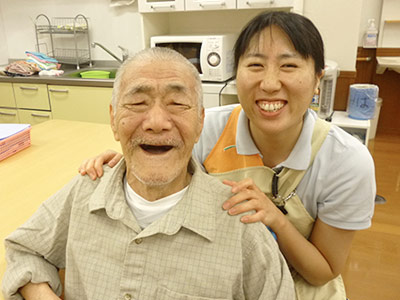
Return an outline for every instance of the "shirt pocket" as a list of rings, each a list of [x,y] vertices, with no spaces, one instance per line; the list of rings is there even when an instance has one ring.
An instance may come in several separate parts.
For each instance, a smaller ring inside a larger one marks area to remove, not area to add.
[[[221,298],[203,297],[186,294],[179,293],[174,291],[172,291],[164,287],[158,287],[157,290],[156,295],[156,299],[159,300],[228,300],[228,298]]]

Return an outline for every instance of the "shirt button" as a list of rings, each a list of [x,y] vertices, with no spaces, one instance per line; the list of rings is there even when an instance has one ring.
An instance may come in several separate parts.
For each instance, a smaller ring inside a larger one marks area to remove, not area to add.
[[[136,245],[137,244],[141,244],[143,240],[144,239],[139,238],[135,240]]]
[[[124,295],[124,299],[127,300],[131,300],[132,298],[131,294],[128,294],[128,293]]]

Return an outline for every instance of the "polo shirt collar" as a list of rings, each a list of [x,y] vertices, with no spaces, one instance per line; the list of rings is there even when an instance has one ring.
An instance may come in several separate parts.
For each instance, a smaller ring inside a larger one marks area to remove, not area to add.
[[[249,121],[243,109],[241,109],[238,120],[237,124],[236,137],[236,147],[238,154],[245,155],[250,155],[259,154],[262,156],[255,144],[252,138],[249,127]]]
[[[311,142],[315,121],[308,110],[304,117],[303,127],[295,146],[287,159],[275,167],[284,167],[297,170],[306,170],[309,165],[311,157]],[[238,154],[245,155],[251,155],[258,154],[262,157],[251,136],[249,125],[249,121],[242,108],[240,112],[237,125],[236,138],[236,147]]]

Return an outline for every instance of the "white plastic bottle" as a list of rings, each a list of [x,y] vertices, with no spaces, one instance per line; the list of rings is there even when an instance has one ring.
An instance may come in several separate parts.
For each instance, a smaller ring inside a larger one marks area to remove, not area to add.
[[[377,46],[377,41],[378,31],[375,25],[375,19],[369,19],[368,21],[368,25],[364,38],[363,48],[376,48]]]

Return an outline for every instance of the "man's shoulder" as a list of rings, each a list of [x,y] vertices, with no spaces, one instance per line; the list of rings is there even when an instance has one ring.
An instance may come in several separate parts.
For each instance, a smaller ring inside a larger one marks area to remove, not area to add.
[[[232,232],[236,231],[242,238],[252,243],[257,239],[260,240],[264,240],[271,235],[268,231],[265,225],[259,222],[247,224],[241,222],[241,217],[248,213],[237,215],[230,215],[227,211],[222,208],[224,202],[234,195],[231,191],[231,187],[224,184],[217,178],[205,173],[202,174],[204,187],[206,187],[203,195],[215,204],[216,218],[217,227],[221,229],[224,228],[228,228]]]
[[[106,187],[111,185],[116,174],[122,171],[118,167],[110,168],[108,165],[103,167],[104,172],[102,177],[93,180],[87,175],[83,176],[79,174],[77,175],[60,190],[57,194],[63,193],[68,195],[74,203],[81,202],[88,202],[91,197],[97,189],[105,190]]]

